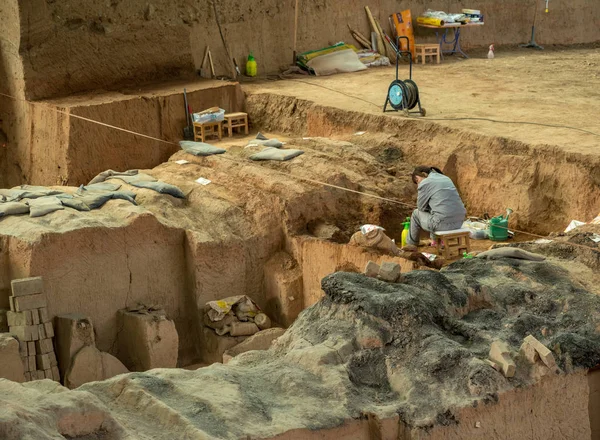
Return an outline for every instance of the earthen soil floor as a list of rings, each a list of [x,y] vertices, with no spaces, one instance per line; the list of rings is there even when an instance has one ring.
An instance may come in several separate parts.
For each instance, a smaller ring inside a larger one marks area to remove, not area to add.
[[[413,77],[420,89],[422,105],[428,110],[425,119],[432,120],[443,118],[489,118],[507,121],[524,121],[545,124],[573,126],[600,134],[600,88],[600,48],[548,48],[543,51],[498,48],[494,60],[487,60],[487,52],[477,51],[468,52],[471,58],[446,57],[442,64],[414,65]],[[242,84],[247,93],[273,93],[301,98],[323,105],[372,114],[381,114],[389,84],[395,77],[394,67],[379,67],[360,72],[322,77],[295,75],[284,81],[259,80]],[[569,152],[599,155],[600,137],[574,130],[533,125],[495,123],[481,120],[438,121],[439,124],[493,136],[510,138],[534,145],[548,145],[557,146]],[[408,64],[400,64],[400,79],[408,78]],[[400,113],[387,113],[392,117],[405,117]]]

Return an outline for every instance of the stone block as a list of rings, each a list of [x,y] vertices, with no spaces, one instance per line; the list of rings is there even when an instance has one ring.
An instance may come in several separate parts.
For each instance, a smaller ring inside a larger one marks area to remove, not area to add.
[[[376,278],[378,275],[380,270],[380,266],[376,263],[372,261],[368,261],[365,267],[365,268],[364,272],[366,276]]]
[[[38,326],[33,325],[29,326],[28,325],[24,326],[10,326],[10,332],[14,335],[21,341],[34,341],[39,339],[39,331]]]
[[[44,325],[37,325],[38,329],[39,339],[47,339],[46,331]]]
[[[260,331],[234,347],[224,352],[223,357],[223,363],[226,364],[234,357],[245,352],[255,350],[266,350],[270,348],[273,341],[285,333],[285,329],[281,328],[273,328],[261,331]]]
[[[27,352],[28,356],[31,356],[36,355],[37,350],[36,349],[35,342],[33,341],[28,341],[27,344]]]
[[[66,373],[69,369],[71,361],[77,352],[86,346],[95,346],[95,340],[93,326],[91,320],[83,314],[69,314],[57,316],[55,320],[56,326],[56,350],[59,368],[63,378]],[[44,342],[45,346],[48,347],[48,343]]]
[[[130,371],[144,371],[156,368],[175,368],[177,364],[179,343],[178,335],[173,321],[167,319],[164,315],[151,313],[141,314],[133,311],[119,310],[118,315],[118,326],[121,330],[118,334],[118,357]]]
[[[48,338],[44,339],[41,339],[37,341],[35,341],[35,349],[37,354],[44,354],[49,353],[54,351],[54,349],[52,339]]]
[[[539,355],[533,346],[527,342],[523,342],[520,348],[519,352],[529,363],[534,364],[540,359]]]
[[[38,313],[39,317],[41,323],[45,323],[50,322],[50,321],[46,306],[42,308],[38,309]]]
[[[42,354],[36,356],[36,361],[37,369],[42,370],[49,370],[51,367],[50,358],[48,354]]]
[[[48,379],[53,380],[53,376],[52,371],[50,368],[44,370],[44,375],[46,379]]]
[[[32,320],[32,324],[37,325],[41,324],[38,311],[37,309],[35,310],[28,311],[25,313],[29,313],[31,316]]]
[[[33,372],[32,373],[32,378],[35,372],[36,379],[34,380],[41,380],[45,379],[45,374],[43,370],[35,370],[37,371]]]
[[[21,357],[27,357],[28,355],[28,342],[19,340],[19,349]]]
[[[37,309],[47,306],[46,296],[43,294],[32,295],[19,297],[13,297],[14,309],[15,311],[19,312]]]
[[[85,346],[74,356],[68,371],[66,372],[64,383],[68,388],[73,389],[78,387],[88,382],[104,380],[119,374],[123,374],[128,372],[127,368],[115,357],[107,353],[103,353],[93,346]]]
[[[26,373],[25,371],[25,381],[27,382],[31,381],[31,374],[28,370]]]
[[[29,296],[37,294],[41,294],[43,291],[43,282],[41,277],[33,277],[31,278],[27,278],[12,280],[11,283],[12,296],[17,297],[25,296]]]
[[[510,351],[506,343],[502,341],[497,340],[492,343],[489,355],[490,360],[500,365],[503,373],[505,377],[513,377],[516,370],[516,366],[510,355]]]
[[[24,364],[20,352],[20,345],[18,340],[13,336],[7,333],[0,333],[0,378],[7,379],[16,382],[25,382],[25,374]]]
[[[551,351],[532,335],[529,335],[523,340],[530,345],[535,349],[539,356],[542,362],[551,370],[557,370],[557,367],[555,359]]]
[[[390,282],[394,282],[398,281],[401,277],[401,268],[399,264],[391,262],[384,262],[380,267],[379,274],[379,278],[384,281]]]

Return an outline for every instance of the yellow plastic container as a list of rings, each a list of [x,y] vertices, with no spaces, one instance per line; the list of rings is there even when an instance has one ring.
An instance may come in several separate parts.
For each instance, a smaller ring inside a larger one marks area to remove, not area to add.
[[[408,216],[403,224],[404,226],[401,237],[401,247],[405,247],[407,244],[407,239],[409,234],[410,228],[410,219]]]
[[[249,54],[246,66],[246,75],[250,77],[255,77],[257,74],[257,63],[252,53]]]

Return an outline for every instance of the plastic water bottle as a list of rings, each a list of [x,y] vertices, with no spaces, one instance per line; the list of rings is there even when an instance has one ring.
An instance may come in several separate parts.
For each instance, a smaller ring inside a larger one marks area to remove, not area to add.
[[[404,228],[402,232],[401,239],[401,247],[405,247],[407,244],[407,239],[409,234],[410,228],[410,219],[411,218],[407,217],[405,222],[403,222]]]
[[[255,77],[257,74],[257,63],[252,53],[252,51],[248,57],[248,59],[246,65],[246,75],[250,77]]]

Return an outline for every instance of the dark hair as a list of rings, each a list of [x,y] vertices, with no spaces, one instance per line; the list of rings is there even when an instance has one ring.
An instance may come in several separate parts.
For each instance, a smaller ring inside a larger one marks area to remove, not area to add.
[[[443,174],[443,173],[439,168],[430,166],[419,166],[414,169],[414,170],[411,176],[412,178],[413,183],[417,184],[416,178],[417,176],[425,178],[432,172],[437,172],[435,173]]]

